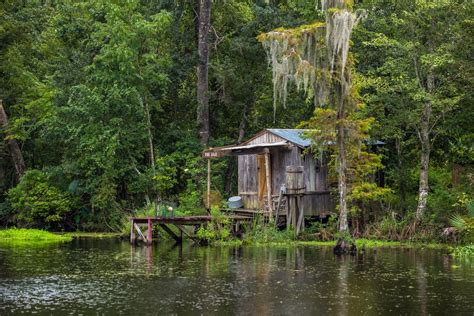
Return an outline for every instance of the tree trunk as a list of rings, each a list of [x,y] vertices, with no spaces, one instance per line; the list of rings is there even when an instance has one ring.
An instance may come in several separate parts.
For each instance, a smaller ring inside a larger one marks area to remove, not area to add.
[[[346,114],[344,101],[340,99],[340,103],[337,116],[337,135],[336,140],[338,163],[338,178],[339,200],[339,225],[338,229],[341,234],[333,251],[335,254],[356,253],[356,247],[354,243],[346,238],[349,232],[348,222],[347,187],[347,155],[345,143],[346,138],[345,131],[345,124]]]
[[[426,211],[427,205],[429,186],[429,181],[428,177],[431,146],[430,139],[430,123],[432,108],[432,103],[430,99],[424,103],[420,124],[420,130],[418,134],[421,146],[421,154],[420,169],[419,184],[418,203],[416,213],[416,220],[419,221],[424,215]],[[430,93],[434,90],[434,77],[431,71],[427,74],[427,92]]]
[[[231,157],[229,158],[227,166],[225,176],[225,192],[229,194],[231,193],[232,187],[232,179],[234,175],[235,165],[236,159],[235,157]],[[245,103],[240,124],[239,127],[239,135],[237,141],[237,143],[241,143],[243,140],[245,136],[247,128],[248,122],[248,115],[250,111],[250,106],[246,103]]]
[[[8,146],[9,151],[15,168],[16,180],[19,182],[26,170],[26,168],[22,154],[19,145],[15,139],[8,137],[12,135],[10,135],[7,129],[8,122],[8,118],[6,113],[4,109],[2,100],[0,100],[0,128],[4,129],[6,135],[5,140]]]
[[[211,4],[211,0],[199,0],[199,17],[198,21],[199,25],[198,30],[198,58],[199,56],[197,71],[197,121],[200,140],[202,145],[207,146],[210,134],[209,117],[209,107],[208,84],[208,74],[209,52],[208,37],[210,26]]]
[[[340,110],[338,116],[338,131],[337,136],[338,158],[338,177],[339,199],[339,232],[348,232],[348,221],[347,198],[347,161],[345,143],[344,144],[345,136],[344,125],[342,121],[344,119],[344,115],[343,110]]]
[[[149,155],[150,165],[152,168],[154,172],[155,170],[155,161],[154,152],[153,137],[151,127],[152,127],[151,120],[151,116],[147,99],[146,95],[144,98],[144,108],[147,122],[147,131],[149,150]]]

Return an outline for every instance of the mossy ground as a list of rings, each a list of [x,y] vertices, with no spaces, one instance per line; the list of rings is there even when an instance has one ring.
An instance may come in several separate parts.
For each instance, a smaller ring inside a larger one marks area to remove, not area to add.
[[[34,229],[21,229],[11,228],[13,229],[0,230],[0,243],[20,244],[47,243],[52,243],[67,242],[72,240],[71,236],[60,235],[49,232],[44,230]]]

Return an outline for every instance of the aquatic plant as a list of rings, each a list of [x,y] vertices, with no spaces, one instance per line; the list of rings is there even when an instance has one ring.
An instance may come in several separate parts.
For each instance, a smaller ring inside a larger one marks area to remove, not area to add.
[[[454,247],[451,253],[454,257],[474,257],[474,244],[472,244],[470,245],[464,246]]]

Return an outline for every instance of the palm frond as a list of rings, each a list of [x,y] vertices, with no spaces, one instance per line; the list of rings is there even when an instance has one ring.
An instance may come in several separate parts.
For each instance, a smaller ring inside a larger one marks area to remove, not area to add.
[[[474,200],[472,200],[466,204],[466,207],[468,211],[468,215],[472,218],[474,218]]]
[[[460,231],[465,229],[466,227],[466,222],[462,216],[458,214],[453,214],[449,219],[450,225],[454,227],[458,230]]]

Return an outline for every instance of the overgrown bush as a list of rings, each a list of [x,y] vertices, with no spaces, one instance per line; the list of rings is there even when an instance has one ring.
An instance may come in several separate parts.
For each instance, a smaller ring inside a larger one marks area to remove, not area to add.
[[[406,216],[408,217],[398,219],[395,215],[396,214],[392,214],[384,217],[380,220],[367,226],[363,234],[364,238],[369,238],[387,240],[402,240],[407,229],[410,222],[410,217]]]
[[[337,216],[329,216],[328,221],[324,223],[322,221],[318,221],[312,222],[310,227],[306,229],[302,235],[302,239],[309,240],[314,240],[325,241],[334,240],[336,234],[338,230],[337,227]]]
[[[47,228],[56,229],[62,226],[64,218],[73,210],[75,204],[73,196],[66,192],[61,191],[50,182],[47,174],[39,170],[31,170],[26,172],[17,186],[9,190],[7,197],[8,201],[15,213],[17,223],[21,226]]]
[[[221,213],[218,207],[213,207],[211,210],[212,220],[207,227],[202,226],[198,229],[197,233],[197,237],[202,241],[206,243],[211,243],[218,240],[223,241],[227,240],[231,237],[231,233],[230,224],[229,218],[222,214]]]

